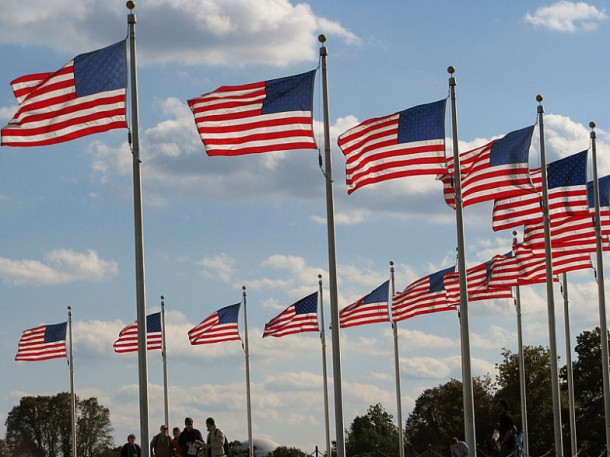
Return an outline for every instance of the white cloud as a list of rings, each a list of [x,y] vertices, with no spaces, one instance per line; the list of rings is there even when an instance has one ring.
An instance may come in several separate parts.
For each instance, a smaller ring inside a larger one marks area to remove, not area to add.
[[[608,17],[604,10],[601,10],[584,2],[572,2],[563,0],[550,6],[541,7],[532,13],[526,14],[524,20],[528,23],[555,31],[564,32],[576,32],[580,30],[588,31],[596,29],[602,21],[606,20]]]
[[[0,277],[5,283],[17,285],[54,285],[75,282],[101,282],[117,275],[119,271],[117,262],[102,260],[95,251],[91,250],[81,253],[65,249],[57,249],[48,253],[43,260],[28,259],[14,260],[0,257]]]
[[[294,4],[287,0],[187,0],[179,2],[168,0],[142,2],[134,11],[137,15],[138,57],[140,63],[173,63],[236,66],[259,64],[284,66],[299,62],[313,62],[317,59],[318,33],[324,33],[350,44],[357,44],[360,39],[338,22],[317,16],[306,2]],[[50,2],[39,0],[7,0],[4,13],[0,17],[0,42],[21,45],[38,45],[42,43],[51,48],[72,53],[78,48],[77,53],[89,51],[119,40],[124,34],[128,13],[123,0],[87,1],[77,3],[61,0]]]
[[[212,257],[207,256],[197,263],[204,268],[199,272],[207,278],[216,279],[229,284],[235,272],[235,259],[228,257],[225,253],[221,253]]]

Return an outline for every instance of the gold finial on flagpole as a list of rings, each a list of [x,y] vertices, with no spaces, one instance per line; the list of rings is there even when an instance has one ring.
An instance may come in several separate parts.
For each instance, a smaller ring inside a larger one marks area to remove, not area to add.
[[[589,127],[592,129],[594,129],[596,126],[595,122],[591,121],[590,123],[589,121]]]
[[[536,102],[537,100],[540,104],[543,100],[543,96],[539,94],[536,97]]]
[[[325,43],[326,39],[327,39],[325,34],[320,34],[318,37],[318,41],[321,43]]]
[[[126,2],[126,6],[129,10],[133,10],[135,7],[135,2],[132,0],[130,0]]]
[[[453,75],[455,71],[455,67],[453,66],[449,66],[447,70],[449,74]]]

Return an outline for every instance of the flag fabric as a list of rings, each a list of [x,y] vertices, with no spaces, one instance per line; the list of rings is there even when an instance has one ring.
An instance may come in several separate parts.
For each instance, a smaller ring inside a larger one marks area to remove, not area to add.
[[[191,345],[195,345],[215,343],[227,341],[241,340],[238,328],[238,317],[241,303],[237,303],[220,309],[215,312],[200,323],[188,332],[189,340]]]
[[[66,346],[66,338],[67,322],[57,324],[43,325],[23,331],[18,346],[18,351],[15,358],[16,361],[37,361],[67,357]]]
[[[388,290],[389,286],[389,280],[379,286],[369,294],[364,296],[354,303],[342,309],[339,314],[339,322],[340,328],[346,328],[354,326],[383,322],[389,322],[388,302],[389,294]]]
[[[338,145],[346,157],[346,181],[349,194],[366,185],[400,177],[445,173],[445,111],[446,99],[406,109],[391,115],[367,120],[340,135],[338,139]]]
[[[133,321],[132,323],[123,328],[119,334],[119,338],[113,344],[114,351],[118,353],[125,353],[138,351],[138,328],[137,321]],[[147,349],[149,350],[162,349],[162,336],[161,313],[159,312],[147,316],[146,320],[147,334]]]
[[[549,215],[550,219],[565,217],[586,216],[589,211],[588,206],[587,183],[587,150],[553,162],[547,166],[548,195],[548,203]],[[542,223],[542,177],[541,168],[530,170],[530,175],[537,192],[504,200],[500,199],[495,201],[493,213],[493,227],[495,231],[521,225]]]
[[[492,260],[488,261],[466,269],[468,301],[477,301],[493,299],[512,298],[512,289],[508,286],[498,285],[496,288],[490,287],[491,268]],[[445,286],[447,290],[448,301],[456,305],[460,304],[460,287],[459,272],[446,274],[445,281]]]
[[[263,338],[269,336],[280,337],[291,334],[313,331],[319,331],[317,316],[317,309],[318,293],[316,292],[298,301],[289,307],[266,324],[264,328]]]
[[[533,249],[523,243],[516,244],[515,250],[519,272],[519,285],[542,283],[546,283],[546,258],[544,249]],[[592,267],[591,260],[588,253],[564,248],[553,248],[552,253],[552,266],[554,281],[557,281],[557,275],[568,272]]]
[[[59,143],[108,130],[127,127],[125,105],[127,77],[126,52],[126,41],[121,41],[105,48],[79,55],[55,73],[41,73],[22,76],[11,83],[18,105],[18,111],[1,131],[1,144],[5,146],[39,146]]]
[[[531,193],[535,190],[529,176],[528,162],[530,145],[534,126],[530,126],[510,133],[481,147],[460,154],[460,167],[462,202],[463,207],[481,202]],[[448,205],[455,208],[455,165],[452,157],[447,160],[447,172],[436,177],[444,183],[444,196]]]
[[[317,149],[312,128],[313,119],[312,114],[315,70],[301,74],[267,81],[235,86],[222,86],[213,91],[192,99],[188,103],[193,113],[197,129],[209,156],[231,156],[297,149]]]
[[[448,302],[446,289],[444,283],[444,276],[455,271],[455,266],[452,267],[438,271],[415,281],[408,286],[401,292],[394,295],[392,302],[392,320],[396,322],[414,317],[418,315],[458,309],[455,305]]]

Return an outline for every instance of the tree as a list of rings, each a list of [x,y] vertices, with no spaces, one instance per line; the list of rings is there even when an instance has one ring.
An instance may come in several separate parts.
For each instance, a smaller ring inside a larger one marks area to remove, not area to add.
[[[12,457],[69,457],[71,453],[71,438],[70,395],[66,393],[60,393],[54,396],[32,396],[22,397],[19,405],[14,407],[9,413],[5,422],[7,428],[6,441]],[[113,444],[111,436],[112,430],[110,421],[109,410],[99,405],[96,398],[91,398],[82,401],[76,400],[77,416],[77,436],[78,454],[89,457],[101,457],[107,454],[107,450]]]
[[[388,456],[397,456],[399,452],[398,447],[398,431],[391,414],[387,413],[381,404],[370,405],[365,416],[357,416],[352,423],[346,437],[345,447],[347,456],[368,455],[373,456],[379,453]]]
[[[302,451],[301,449],[294,447],[278,446],[275,450],[266,455],[270,457],[307,457],[307,454]]]
[[[415,405],[406,422],[406,437],[407,447],[411,453],[419,454],[430,449],[445,456],[452,437],[464,438],[463,386],[461,381],[453,379],[434,388],[427,389],[417,398]],[[493,421],[492,384],[489,378],[473,378],[473,391],[475,411],[475,421],[477,441],[482,444],[490,432],[489,428]]]
[[[576,425],[579,449],[590,455],[598,455],[605,449],[606,441],[603,431],[605,426],[605,417],[603,389],[601,343],[601,335],[599,327],[591,331],[584,331],[578,336],[575,351],[579,356],[573,364],[574,391],[576,408]],[[566,377],[567,368],[563,367],[561,376]]]

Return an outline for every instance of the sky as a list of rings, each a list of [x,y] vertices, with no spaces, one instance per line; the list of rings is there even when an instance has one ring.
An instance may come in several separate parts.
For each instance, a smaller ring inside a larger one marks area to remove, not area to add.
[[[456,262],[456,214],[443,201],[441,183],[432,177],[408,178],[367,186],[347,196],[344,157],[336,145],[336,137],[359,122],[448,97],[448,66],[455,66],[459,146],[462,152],[537,122],[535,95],[543,94],[547,163],[589,148],[589,121],[596,121],[599,177],[610,173],[610,140],[607,44],[610,40],[610,20],[605,1],[489,2],[320,0],[299,3],[286,0],[140,0],[135,8],[139,96],[147,311],[160,311],[160,296],[165,296],[168,349],[170,426],[182,425],[185,415],[195,418],[195,427],[204,430],[205,417],[212,416],[231,440],[247,440],[245,357],[239,341],[190,347],[186,332],[221,307],[239,302],[246,285],[249,335],[253,435],[310,452],[325,446],[321,343],[316,332],[262,340],[264,324],[295,301],[318,290],[318,273],[323,275],[325,320],[329,323],[327,227],[324,178],[318,164],[318,150],[305,150],[236,157],[207,157],[186,101],[223,85],[250,83],[302,73],[318,67],[319,34],[326,34],[335,212],[339,309],[351,304],[389,278],[390,261],[394,261],[396,290]],[[129,432],[139,436],[138,367],[136,354],[114,354],[112,346],[122,328],[136,318],[132,161],[124,128],[52,146],[0,149],[0,363],[0,423],[24,395],[50,395],[69,390],[69,371],[65,359],[31,363],[13,361],[23,329],[66,321],[68,305],[73,311],[75,386],[79,398],[94,396],[110,410],[116,445],[124,443]],[[123,1],[6,0],[0,20],[0,124],[5,125],[17,109],[9,82],[24,74],[55,71],[75,56],[125,39],[128,12]],[[407,418],[422,391],[461,377],[460,334],[456,312],[414,317],[398,324],[403,420]],[[393,335],[388,323],[351,327],[340,332],[344,426],[378,402],[396,418]],[[495,377],[503,348],[518,351],[515,303],[505,299],[472,303],[469,310],[472,375]],[[490,203],[465,208],[466,265],[474,265],[511,249],[512,233],[492,231]],[[570,349],[581,332],[599,326],[598,297],[592,269],[568,274]],[[545,286],[522,287],[523,344],[549,346],[549,337]],[[151,437],[164,420],[161,351],[148,352]],[[555,286],[555,309],[559,366],[565,364],[566,346],[563,298]],[[314,123],[318,145],[322,147],[321,71],[315,82]],[[332,438],[335,439],[331,344],[327,333]],[[530,167],[541,165],[537,128],[530,151]],[[446,116],[447,155],[452,153],[450,111]]]

